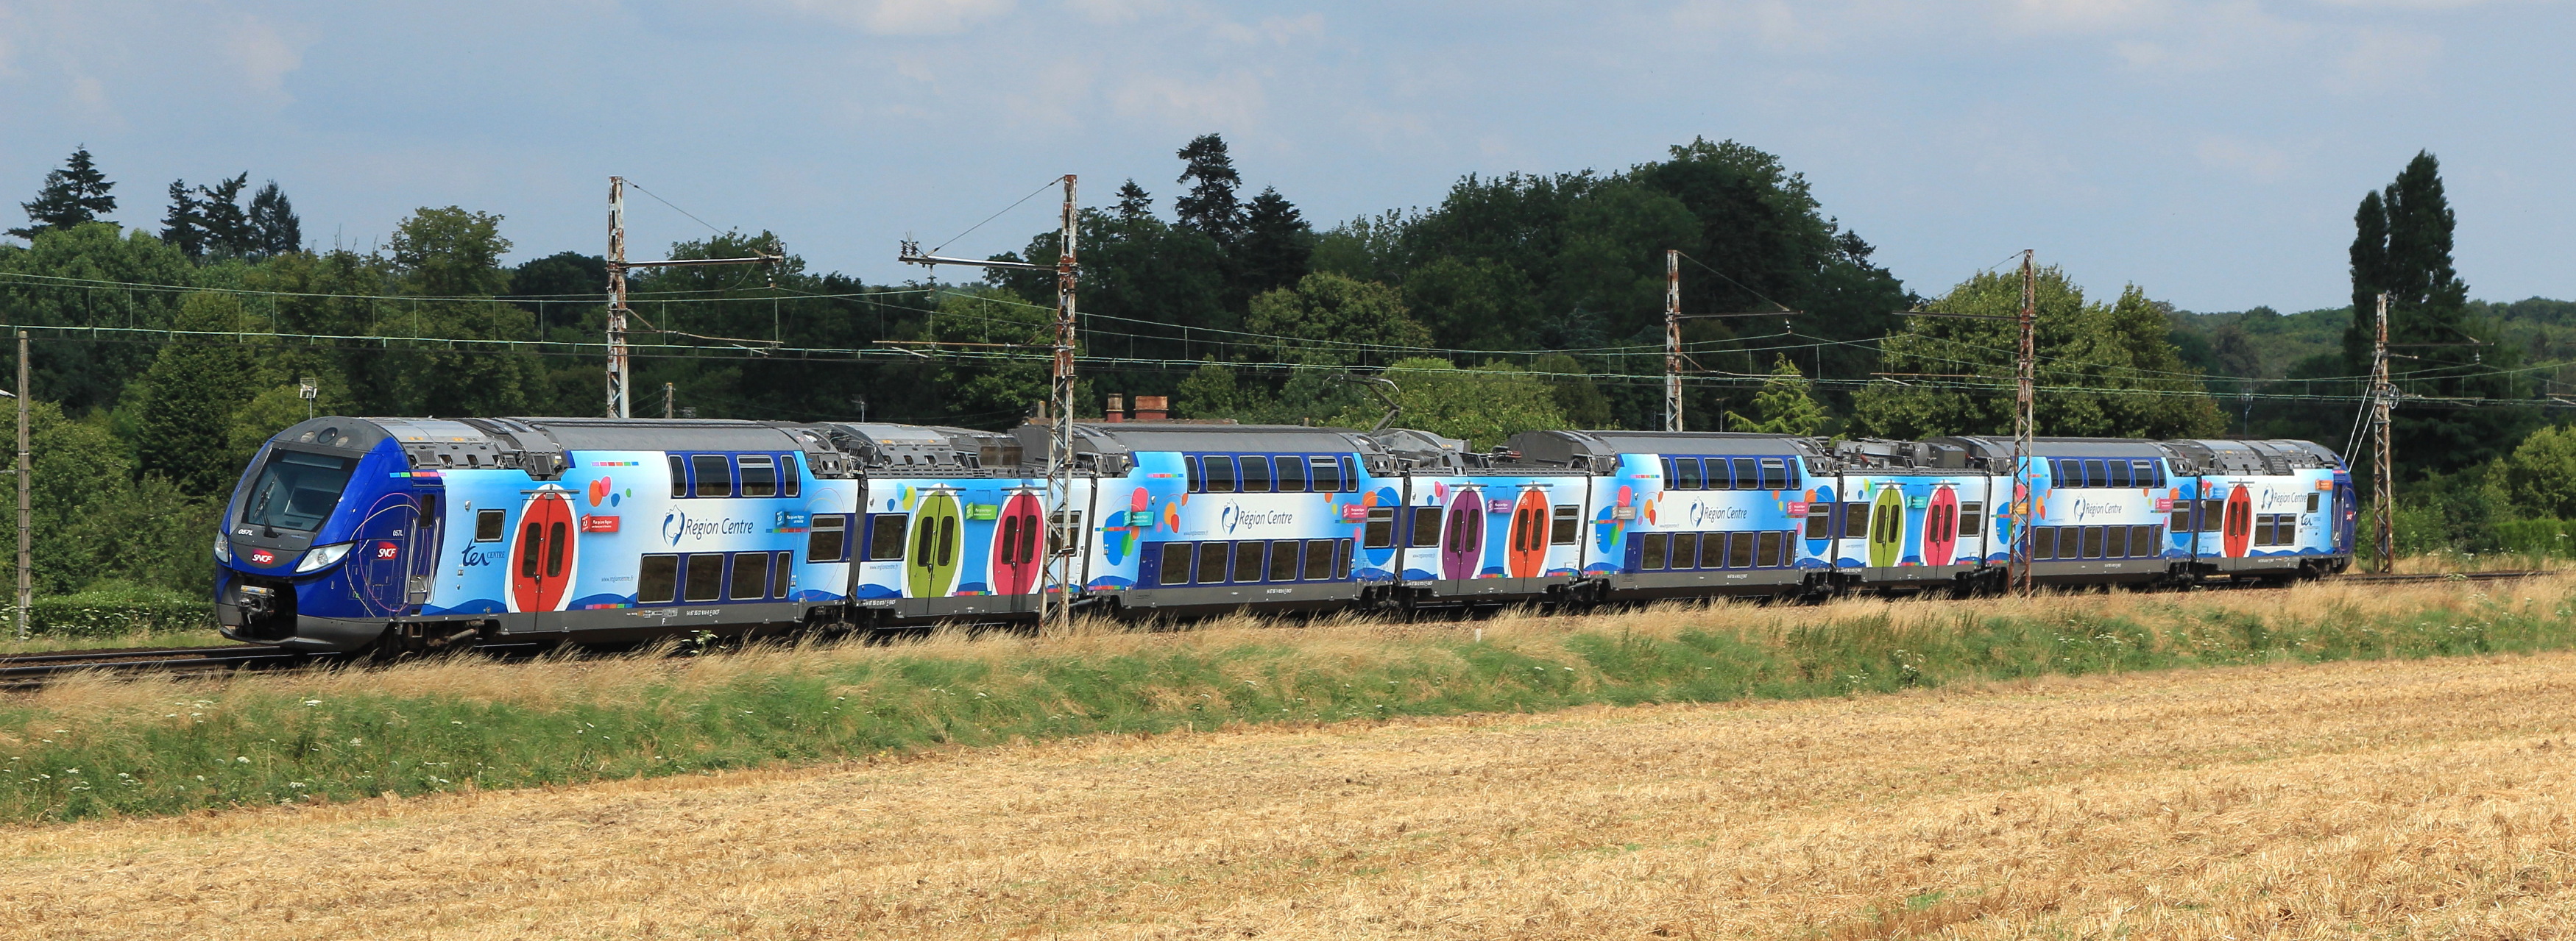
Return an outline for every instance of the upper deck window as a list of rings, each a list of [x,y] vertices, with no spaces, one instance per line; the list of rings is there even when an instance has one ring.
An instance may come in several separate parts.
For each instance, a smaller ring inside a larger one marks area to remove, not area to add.
[[[1672,485],[1674,489],[1702,489],[1703,483],[1701,472],[1701,461],[1693,458],[1683,458],[1671,461],[1677,472]]]
[[[287,450],[274,450],[248,494],[240,523],[278,529],[308,532],[317,529],[328,516],[346,486],[356,464],[355,458]]]
[[[1339,460],[1329,457],[1313,457],[1309,461],[1313,491],[1328,492],[1339,491],[1344,488],[1344,478]]]
[[[1271,465],[1267,459],[1257,456],[1248,456],[1241,459],[1241,491],[1248,493],[1270,492],[1273,488],[1271,477]]]
[[[1236,461],[1232,456],[1209,455],[1201,459],[1202,477],[1205,483],[1205,492],[1218,493],[1234,493],[1237,488]]]
[[[701,455],[692,455],[693,495],[697,497],[727,497],[732,495],[732,482],[727,459],[724,455]]]

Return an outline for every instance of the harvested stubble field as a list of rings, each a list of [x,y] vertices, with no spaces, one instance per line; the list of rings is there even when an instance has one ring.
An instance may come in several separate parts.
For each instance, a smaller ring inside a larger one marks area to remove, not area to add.
[[[1851,601],[1819,609],[1723,607],[1450,625],[1208,629],[776,650],[700,659],[426,664],[385,671],[192,683],[87,681],[5,701],[0,740],[15,780],[47,746],[129,763],[81,769],[79,794],[176,795],[127,810],[94,801],[85,821],[0,828],[0,933],[32,937],[497,937],[1324,936],[2083,937],[2536,936],[2570,922],[2567,725],[2576,721],[2576,660],[2570,648],[2570,580],[2195,596],[2076,596],[1962,605]],[[468,785],[515,775],[385,786],[444,747],[514,761],[508,745],[568,757],[546,766],[577,784],[504,791]],[[272,772],[306,777],[256,806],[145,818],[212,802],[163,783],[204,765],[241,766],[238,794]],[[855,724],[761,720],[793,699],[887,701]],[[770,736],[723,759],[759,768],[723,771],[687,737],[726,728]],[[637,741],[696,756],[693,774],[629,760]],[[362,719],[399,743],[384,755],[336,738]],[[1084,674],[1119,694],[1066,692]],[[714,703],[753,724],[708,725]],[[459,728],[465,709],[509,733]],[[580,716],[636,723],[613,736]],[[62,814],[22,799],[18,819]],[[2145,666],[2254,665],[2144,673]],[[864,753],[854,733],[894,743]]]

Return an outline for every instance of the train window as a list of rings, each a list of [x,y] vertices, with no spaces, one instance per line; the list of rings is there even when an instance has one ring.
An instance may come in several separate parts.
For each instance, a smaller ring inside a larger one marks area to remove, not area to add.
[[[1958,505],[1958,535],[1964,538],[1983,536],[1984,508],[1981,502],[1964,502]]]
[[[693,554],[688,557],[685,576],[685,591],[683,600],[691,602],[712,602],[720,599],[724,572],[724,554]]]
[[[1363,531],[1364,545],[1371,548],[1384,548],[1392,546],[1394,527],[1394,509],[1390,507],[1374,507],[1367,510],[1366,520]]]
[[[1298,540],[1284,540],[1271,543],[1268,570],[1268,580],[1276,582],[1297,580],[1299,572],[1301,545]]]
[[[1194,559],[1195,546],[1189,543],[1167,543],[1162,546],[1157,584],[1164,586],[1186,585],[1191,582],[1191,566]]]
[[[2129,462],[2117,460],[2108,461],[2107,469],[2109,473],[2108,486],[2119,488],[2127,488],[2131,486],[2132,476]]]
[[[1733,458],[1732,463],[1734,483],[1733,489],[1757,489],[1758,479],[1757,462],[1752,458]]]
[[[642,556],[637,579],[637,604],[667,603],[673,600],[677,584],[678,556],[664,554]]]
[[[1843,516],[1842,537],[1852,539],[1867,538],[1868,531],[1869,504],[1865,502],[1847,502],[1840,504],[1840,511]]]
[[[1304,580],[1328,580],[1334,578],[1335,549],[1339,540],[1310,540],[1305,543],[1303,570],[1300,577]]]
[[[897,560],[901,558],[908,520],[905,516],[894,514],[880,514],[869,517],[868,541],[864,549],[866,558],[873,560]],[[830,557],[809,554],[808,562],[837,561],[847,556],[836,547]],[[809,552],[815,541],[813,534],[809,534]],[[815,525],[818,529],[823,525],[819,516]]]
[[[1221,493],[1237,492],[1236,460],[1232,456],[1210,455],[1201,459],[1206,492]]]
[[[741,495],[747,497],[767,497],[776,495],[777,476],[773,457],[765,455],[744,455],[736,458],[737,469],[741,482]]]
[[[2190,519],[2190,501],[2177,501],[2174,505],[2175,509],[2171,512],[2168,525],[2173,532],[2188,532],[2192,530]]]
[[[2254,525],[2252,544],[2259,546],[2273,545],[2272,534],[2272,516],[2268,514],[2257,516]]]
[[[1677,479],[1678,473],[1675,460],[1670,458],[1663,458],[1661,462],[1663,482],[1666,489],[1678,489]]]
[[[2121,526],[2112,526],[2105,529],[2105,545],[2103,558],[2124,558],[2131,556],[2129,534],[2129,527]]]
[[[2320,507],[2320,495],[2313,492],[2307,495],[2305,511],[2309,513],[2317,513]]]
[[[2080,461],[2069,459],[2050,459],[2050,466],[2053,487],[2081,487],[2083,480]]]
[[[1800,464],[1797,460],[1784,459],[1785,474],[1783,487],[1777,489],[1797,489],[1801,487],[1801,475]]]
[[[1668,566],[1677,570],[1694,568],[1698,566],[1698,548],[1700,540],[1698,534],[1690,533],[1674,534],[1668,549]]]
[[[1788,474],[1784,461],[1779,458],[1762,458],[1761,463],[1761,489],[1773,491],[1786,490],[1790,485]]]
[[[1232,576],[1232,581],[1239,583],[1260,582],[1264,568],[1266,541],[1243,541],[1235,544],[1236,548]]]
[[[549,523],[545,549],[545,573],[547,578],[557,578],[563,574],[563,565],[567,532],[567,524],[562,522]]]
[[[2107,471],[2100,459],[2089,459],[2076,462],[2077,477],[2076,486],[2095,488],[2107,486]]]
[[[1666,568],[1670,536],[1663,533],[1650,533],[1644,535],[1641,541],[1640,566],[1642,570],[1660,570]]]
[[[1070,538],[1078,544],[1081,538],[1083,522],[1083,514],[1078,511],[1070,513],[1059,512],[1053,516],[1054,525],[1048,534],[1048,549],[1050,558],[1066,552],[1073,547],[1066,544],[1066,539]]]
[[[2105,541],[2104,527],[2099,526],[2080,527],[2080,556],[2085,559],[2099,559],[2104,557]]]
[[[1346,492],[1359,490],[1359,478],[1356,472],[1353,459],[1347,456],[1336,458],[1336,463],[1340,466],[1342,474],[1342,484],[1340,489]]]
[[[1306,462],[1302,457],[1292,456],[1283,456],[1272,459],[1277,490],[1281,492],[1302,492],[1307,491]]]
[[[1411,524],[1410,546],[1418,548],[1438,545],[1443,510],[1439,507],[1421,507],[1414,509]]]
[[[1192,492],[1205,492],[1206,481],[1202,458],[1193,456],[1183,458],[1184,475],[1187,479],[1187,491]]]
[[[2056,527],[2036,527],[2031,530],[2029,551],[2031,560],[2047,560],[2054,559],[2056,554]]]
[[[1202,584],[1218,584],[1226,581],[1230,543],[1220,542],[1204,542],[1198,548],[1197,581]]]
[[[2201,501],[2201,517],[2199,531],[2206,532],[2216,532],[2220,530],[2224,520],[2225,504],[2224,499],[2208,499]]]
[[[2132,555],[2147,557],[2154,557],[2161,554],[2161,527],[2150,525],[2140,525],[2131,528],[2131,545]]]
[[[2131,461],[2133,484],[2139,487],[2151,487],[2162,486],[2160,466],[2157,462],[2144,460]]]
[[[672,454],[667,456],[670,479],[670,494],[674,499],[688,496],[686,459],[682,455]]]
[[[1578,545],[1580,534],[1579,506],[1571,505],[1558,505],[1553,507],[1553,514],[1550,532],[1550,545]]]
[[[729,462],[724,455],[691,455],[693,494],[698,497],[726,497],[732,495],[732,482],[729,470]]]
[[[1786,567],[1789,563],[1787,552],[1788,545],[1787,534],[1781,531],[1764,531],[1759,534],[1759,550],[1756,559],[1759,565],[1773,567]]]
[[[1725,560],[1728,567],[1743,568],[1756,565],[1755,556],[1756,540],[1754,534],[1749,532],[1738,532],[1730,535]]]
[[[1271,466],[1269,460],[1258,456],[1244,456],[1240,462],[1240,492],[1251,493],[1269,492],[1273,489],[1271,475]]]
[[[1344,485],[1344,478],[1340,461],[1331,457],[1313,457],[1308,460],[1311,483],[1311,489],[1316,492],[1334,492],[1342,490]]]
[[[934,566],[945,567],[956,563],[958,518],[951,516],[939,518],[937,550]]]
[[[1673,489],[1695,490],[1704,488],[1701,462],[1697,459],[1684,458],[1671,461],[1676,470],[1672,485]]]
[[[544,539],[542,525],[537,522],[531,521],[525,524],[518,549],[520,558],[518,575],[522,578],[536,578]]]
[[[1732,567],[1733,563],[1728,556],[1728,547],[1730,543],[1730,534],[1722,532],[1711,532],[1702,534],[1699,541],[1699,565],[1704,568]]]
[[[506,535],[506,511],[498,509],[477,510],[475,536],[475,542],[500,542]]]
[[[764,599],[767,580],[769,555],[765,553],[745,553],[734,556],[729,596],[731,600],[739,601]]]
[[[1352,579],[1352,540],[1346,538],[1335,541],[1335,554],[1334,571],[1338,573],[1337,578],[1344,580]]]
[[[1810,539],[1828,539],[1832,533],[1830,504],[1819,502],[1810,504],[1804,522],[1804,537]]]
[[[801,474],[799,462],[795,454],[780,455],[778,467],[780,472],[779,495],[789,497],[800,496]]]

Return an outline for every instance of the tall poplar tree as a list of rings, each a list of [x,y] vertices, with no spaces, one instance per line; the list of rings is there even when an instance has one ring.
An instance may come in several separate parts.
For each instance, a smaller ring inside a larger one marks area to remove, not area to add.
[[[2518,402],[2529,396],[2528,383],[2513,369],[2521,364],[2521,349],[2496,342],[2501,333],[2494,324],[2468,315],[2467,287],[2454,268],[2452,253],[2456,216],[2447,203],[2436,157],[2420,151],[2389,186],[2364,196],[2356,213],[2356,239],[2350,251],[2354,315],[2345,337],[2347,373],[2361,377],[2371,372],[2378,294],[2390,295],[2389,336],[2392,352],[2413,358],[2392,360],[2391,375],[2401,393],[2392,434],[2400,478],[2427,472],[2444,472],[2483,463],[2508,451],[2537,421],[2534,410]]]

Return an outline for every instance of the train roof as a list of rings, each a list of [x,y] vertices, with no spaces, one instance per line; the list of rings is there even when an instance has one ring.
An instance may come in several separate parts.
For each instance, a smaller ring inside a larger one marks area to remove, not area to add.
[[[2245,440],[2189,439],[2163,442],[2163,446],[2182,464],[2192,468],[2191,473],[2258,474],[2282,474],[2294,469],[2344,469],[2342,458],[2330,449],[2309,441],[2290,439]]]
[[[1348,429],[1297,426],[1167,422],[1075,423],[1073,429],[1075,454],[1125,455],[1140,451],[1219,452],[1380,453],[1381,449],[1362,432]],[[1011,433],[1031,459],[1042,459],[1053,431],[1052,426],[1032,423],[1014,429]]]
[[[1629,454],[1792,456],[1815,459],[1831,457],[1818,438],[1785,435],[1729,432],[1678,432],[1603,430],[1540,430],[1519,433],[1508,440],[1506,447],[1526,463],[1580,466],[1596,463],[1593,459]]]

